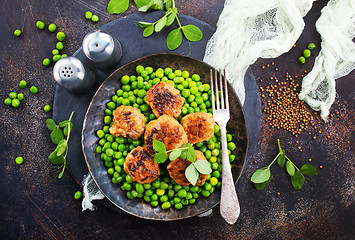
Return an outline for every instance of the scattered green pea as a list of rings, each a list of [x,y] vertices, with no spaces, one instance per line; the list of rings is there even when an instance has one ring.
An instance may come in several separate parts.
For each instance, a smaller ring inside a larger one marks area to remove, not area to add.
[[[45,58],[42,62],[42,63],[44,66],[48,66],[50,64],[50,60],[47,58]]]
[[[92,20],[94,22],[98,22],[99,21],[99,17],[96,15],[92,15],[91,21]]]
[[[60,58],[61,60],[61,56],[59,55],[54,55],[52,58],[53,62],[57,62]]]
[[[63,32],[58,32],[56,35],[57,40],[61,42],[64,41],[65,37],[65,33]]]
[[[12,102],[11,98],[6,98],[4,101],[5,104],[9,106],[9,104],[10,106]]]
[[[64,47],[63,43],[62,42],[58,42],[56,43],[56,47],[58,50],[62,50]]]
[[[82,192],[81,191],[77,191],[76,193],[75,191],[74,198],[74,199],[79,200],[82,196]]]
[[[37,94],[38,92],[38,90],[36,86],[32,86],[30,89],[30,92],[33,94]]]
[[[312,50],[317,46],[313,43],[309,43],[308,45],[308,49]]]
[[[19,107],[20,103],[20,100],[16,98],[14,99],[12,99],[12,106],[16,108]]]
[[[55,55],[57,55],[59,54],[59,50],[57,49],[56,49],[52,50],[53,57]]]
[[[49,112],[51,110],[51,106],[47,104],[47,105],[44,106],[44,110],[45,112]]]
[[[25,80],[21,80],[19,84],[20,89],[21,88],[25,88],[27,86],[27,82]]]
[[[24,94],[23,93],[19,93],[17,96],[17,97],[20,101],[24,99]]]
[[[298,58],[298,62],[302,64],[304,64],[306,60],[305,57],[302,56]]]
[[[22,30],[17,29],[14,31],[14,35],[18,37],[20,36],[22,32],[20,31]]]
[[[309,58],[311,55],[311,51],[309,49],[305,49],[304,51],[303,49],[303,55],[305,58]]]
[[[93,15],[90,11],[86,11],[85,14],[85,18],[89,20],[91,19]]]
[[[45,24],[41,21],[37,21],[36,23],[36,27],[39,29],[41,29],[41,30],[45,28]]]
[[[11,99],[15,99],[17,97],[17,93],[15,92],[11,92],[10,91],[9,96]]]
[[[48,27],[48,30],[51,32],[55,32],[56,28],[56,25],[52,23],[52,25],[51,23]]]
[[[67,54],[63,54],[62,53],[61,58],[63,58],[67,57]]]
[[[24,160],[23,157],[20,156],[15,159],[16,164],[21,165],[22,164]]]

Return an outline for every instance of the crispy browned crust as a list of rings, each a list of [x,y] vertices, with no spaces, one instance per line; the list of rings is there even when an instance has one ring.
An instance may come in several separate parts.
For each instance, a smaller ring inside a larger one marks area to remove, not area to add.
[[[188,142],[187,136],[183,128],[178,121],[171,117],[167,115],[163,115],[156,120],[149,122],[146,128],[144,136],[145,146],[146,151],[152,155],[156,154],[153,148],[153,139],[155,139],[164,142],[165,146],[166,146],[166,150],[169,150],[181,147]]]
[[[109,130],[112,135],[116,137],[120,136],[125,137],[129,137],[135,139],[137,139],[143,135],[145,126],[145,118],[143,114],[139,112],[136,108],[129,106],[123,106],[123,105],[119,107],[113,112],[113,124],[111,128]]]
[[[209,140],[213,135],[214,133],[214,126],[215,122],[211,115],[207,113],[200,112],[198,113],[193,113],[189,114],[182,118],[181,122],[184,129],[188,137],[189,143],[193,144]]]
[[[157,118],[165,114],[177,118],[181,114],[181,110],[184,103],[184,99],[180,95],[180,91],[176,89],[170,84],[166,82],[159,82],[147,91],[145,98],[145,101],[149,104],[153,112]]]
[[[185,175],[185,172],[186,168],[191,164],[190,160],[177,158],[173,161],[172,161],[168,164],[167,169],[171,178],[175,180],[176,183],[185,186],[187,186],[191,184],[187,179]],[[208,174],[200,174],[196,184],[193,186],[199,186],[203,184],[206,181]],[[196,160],[205,160],[207,161],[205,157],[201,151],[196,150]]]
[[[143,147],[139,146],[131,151],[127,156],[123,166],[124,166],[124,171],[131,176],[132,180],[142,184],[146,183],[150,183],[154,181],[160,175],[160,171],[159,164],[154,162],[153,157],[146,153]]]

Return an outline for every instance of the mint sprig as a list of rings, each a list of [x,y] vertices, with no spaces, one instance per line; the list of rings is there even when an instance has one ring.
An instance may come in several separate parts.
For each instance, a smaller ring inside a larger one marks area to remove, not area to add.
[[[281,167],[285,167],[287,172],[291,178],[290,178],[292,186],[297,190],[301,189],[306,179],[304,175],[309,176],[314,176],[318,174],[317,169],[310,164],[304,164],[300,169],[286,156],[285,151],[281,148],[280,144],[280,140],[278,138],[278,144],[279,152],[272,162],[266,167],[261,168],[256,170],[251,176],[251,180],[255,185],[256,189],[260,190],[264,189],[271,180],[271,172],[270,168],[275,161],[277,160],[278,165]]]
[[[68,152],[68,143],[71,131],[73,127],[71,120],[74,113],[75,112],[72,112],[68,120],[63,121],[57,124],[55,123],[53,119],[47,119],[46,122],[47,128],[52,131],[50,136],[53,143],[57,145],[56,149],[48,156],[49,161],[55,165],[59,165],[58,169],[60,172],[58,178],[62,178],[66,165],[66,159]],[[66,136],[65,140],[64,136]]]
[[[166,40],[167,46],[170,50],[174,50],[180,46],[182,42],[182,36],[184,36],[189,42],[200,41],[203,36],[202,31],[196,26],[191,24],[182,26],[177,15],[178,10],[175,6],[175,0],[135,0],[135,3],[138,8],[138,11],[142,12],[146,12],[149,10],[155,10],[164,11],[166,8],[166,13],[159,19],[154,22],[148,22],[138,21],[137,24],[140,27],[144,28],[143,33],[143,37],[148,37],[154,33],[162,31],[165,27],[169,27],[176,20],[178,24],[178,28],[171,30],[168,35]],[[129,0],[110,0],[107,9],[110,14],[117,14],[124,13],[128,8],[129,4]]]
[[[193,185],[195,185],[199,177],[199,174],[211,174],[212,170],[208,162],[205,160],[200,159],[196,160],[196,154],[195,150],[191,144],[187,143],[180,148],[178,148],[166,151],[165,144],[159,140],[153,139],[153,149],[157,152],[154,156],[154,161],[157,163],[164,163],[168,158],[168,153],[170,153],[169,158],[172,161],[180,157],[182,159],[187,159],[192,163],[186,168],[185,172],[185,176],[189,182]]]

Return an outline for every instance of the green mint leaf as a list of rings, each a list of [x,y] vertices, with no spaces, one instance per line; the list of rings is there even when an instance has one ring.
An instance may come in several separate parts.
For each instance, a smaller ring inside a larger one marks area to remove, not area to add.
[[[108,2],[107,11],[111,14],[119,14],[125,12],[128,8],[129,4],[129,0],[110,0],[109,4]]]
[[[195,162],[196,160],[196,154],[195,149],[191,146],[193,145],[190,145],[187,152],[187,159],[191,162]]]
[[[164,143],[158,140],[154,139],[153,140],[153,149],[157,152],[164,153],[166,152],[166,148]]]
[[[172,1],[170,0],[164,0],[165,6],[165,7],[167,11],[171,9],[171,7]]]
[[[63,139],[58,145],[56,149],[57,153],[57,156],[63,155],[67,147],[67,143],[66,140]]]
[[[179,28],[172,30],[168,35],[166,40],[167,44],[167,46],[170,50],[174,50],[180,46],[182,41],[182,36],[181,29]]]
[[[62,155],[58,156],[57,155],[57,150],[54,151],[50,154],[48,158],[50,162],[56,165],[58,165],[64,163],[65,159]]]
[[[271,174],[270,168],[266,167],[264,168],[262,168],[255,171],[251,177],[251,181],[254,183],[262,183],[266,181],[270,178]]]
[[[150,1],[150,3],[141,7],[138,8],[138,11],[143,12],[147,12],[154,4],[154,0]]]
[[[52,141],[54,144],[58,144],[64,137],[64,135],[61,129],[57,127],[52,131],[52,132],[50,136]]]
[[[169,159],[172,161],[176,159],[180,156],[182,151],[180,149],[176,149],[172,151],[169,156]]]
[[[316,168],[313,165],[309,164],[304,164],[301,168],[300,170],[302,174],[303,173],[305,175],[310,176],[314,176],[318,174],[316,173],[318,173]]]
[[[135,3],[138,8],[142,7],[149,4],[150,2],[150,0],[134,0]]]
[[[292,177],[295,173],[295,168],[291,162],[289,161],[287,161],[286,164],[286,170],[288,174]]]
[[[156,23],[155,28],[155,32],[160,32],[165,26],[167,19],[165,16],[163,17]]]
[[[198,172],[193,164],[191,164],[186,168],[185,173],[185,175],[188,181],[193,185],[195,185],[199,177],[199,173]]]
[[[255,183],[255,188],[258,190],[263,190],[268,184],[271,180],[271,176],[268,180],[262,183]]]
[[[209,174],[213,171],[212,170],[208,162],[208,161],[200,159],[198,160],[197,161],[193,163],[195,167],[198,171],[199,172],[202,174]]]
[[[187,143],[183,145],[182,148],[190,148],[188,147],[193,146],[189,143]]]
[[[166,153],[164,152],[159,152],[155,154],[154,157],[154,162],[157,163],[164,163],[167,159],[168,157]]]
[[[60,127],[64,127],[71,121],[67,120],[66,120],[61,122],[58,124]]]
[[[291,177],[291,181],[292,185],[296,190],[300,190],[302,187],[304,183],[305,179],[304,175],[299,171],[298,171],[292,176]]]
[[[186,37],[187,40],[192,41],[200,41],[202,39],[203,35],[201,31],[197,26],[193,25],[186,25],[181,27],[185,37]]]
[[[145,37],[149,37],[154,31],[154,25],[153,24],[146,27],[145,28],[143,32],[143,36]]]
[[[187,154],[188,150],[182,150],[180,157],[182,159],[186,159],[187,158]]]
[[[56,122],[55,124],[54,120],[50,119],[46,119],[46,124],[48,129],[52,131],[57,127]]]
[[[277,162],[280,167],[284,167],[285,165],[285,151],[281,149],[280,151],[280,155],[278,157]]]
[[[143,28],[147,27],[148,26],[154,24],[149,22],[138,21],[137,23],[138,25],[139,26]]]
[[[166,26],[170,26],[174,21],[177,14],[177,8],[173,8],[172,12],[167,16]]]
[[[67,136],[68,136],[68,135],[71,131],[73,127],[73,123],[71,122],[68,124],[67,124],[63,130],[64,135]]]

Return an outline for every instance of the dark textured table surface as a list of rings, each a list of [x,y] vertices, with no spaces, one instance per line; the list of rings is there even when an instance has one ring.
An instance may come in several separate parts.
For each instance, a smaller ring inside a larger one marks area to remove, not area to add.
[[[320,121],[317,126],[321,133],[313,131],[311,135],[304,131],[298,138],[281,129],[270,128],[264,112],[259,142],[251,163],[245,167],[245,171],[236,186],[241,206],[241,216],[235,225],[229,225],[220,217],[218,205],[210,216],[203,218],[196,217],[174,222],[160,222],[144,220],[118,213],[98,204],[97,211],[81,211],[81,202],[73,199],[74,192],[81,189],[67,171],[61,180],[53,172],[53,167],[47,159],[54,146],[50,142],[49,131],[45,126],[45,119],[51,117],[51,113],[43,112],[43,105],[52,104],[56,85],[51,75],[52,67],[41,67],[42,58],[48,57],[56,42],[53,33],[39,31],[33,26],[38,19],[47,23],[54,22],[58,28],[67,34],[64,53],[70,55],[79,48],[84,35],[108,22],[137,11],[134,6],[130,6],[128,12],[120,16],[108,14],[106,10],[108,0],[93,1],[70,0],[60,1],[50,0],[10,1],[6,0],[0,6],[0,35],[0,98],[2,102],[11,91],[22,92],[26,95],[19,108],[13,108],[0,103],[0,171],[1,175],[0,186],[0,239],[351,239],[354,235],[355,206],[354,149],[352,145],[354,138],[354,88],[355,72],[337,80],[337,97],[330,111],[331,115],[327,123]],[[293,49],[276,59],[259,59],[252,67],[259,86],[264,88],[271,83],[270,77],[284,78],[285,74],[300,75],[312,68],[319,46],[305,65],[297,65],[297,58],[308,43],[313,42],[320,46],[320,39],[314,24],[326,2],[318,0],[305,18],[306,24],[305,30]],[[273,179],[264,191],[257,191],[251,184],[247,175],[257,168],[267,165],[277,153],[276,138],[281,138],[283,147],[297,165],[302,165],[312,159],[312,164],[317,167],[319,174],[299,191],[293,189],[285,172],[277,166],[272,167]],[[223,0],[208,1],[184,0],[176,3],[182,13],[192,16],[215,26],[223,6]],[[36,85],[39,89],[38,95],[31,95],[28,88],[20,91],[18,84],[21,79],[25,79],[29,85]],[[100,22],[93,24],[82,16],[88,9],[100,16]],[[15,164],[14,159],[18,156],[23,156],[25,160],[21,166]],[[13,31],[17,28],[22,29],[23,33],[19,39],[14,36]],[[271,67],[261,68],[269,63]]]

